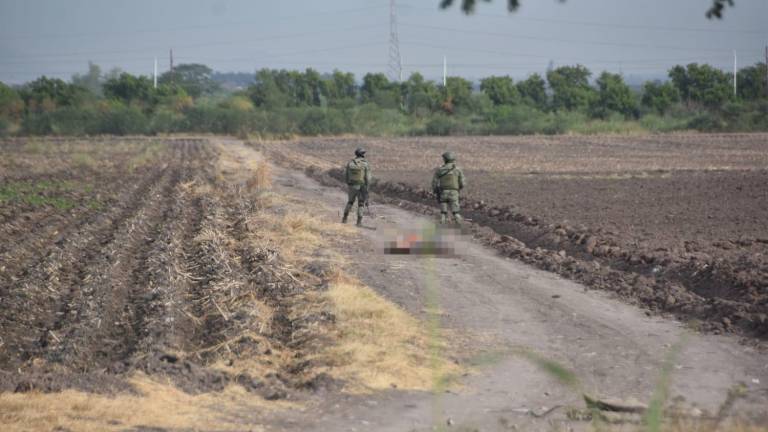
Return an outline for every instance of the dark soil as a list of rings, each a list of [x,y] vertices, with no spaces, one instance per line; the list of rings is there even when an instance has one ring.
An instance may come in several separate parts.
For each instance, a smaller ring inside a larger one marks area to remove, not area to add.
[[[321,316],[296,322],[295,311],[309,305],[305,291],[315,289],[310,283],[298,283],[296,277],[288,277],[280,259],[264,260],[247,240],[250,231],[257,229],[246,224],[256,199],[238,186],[217,178],[215,171],[216,151],[203,140],[166,140],[166,153],[139,169],[126,169],[131,154],[102,172],[64,178],[56,172],[26,180],[76,181],[97,185],[92,188],[64,192],[77,204],[73,208],[65,209],[10,200],[0,203],[2,243],[0,250],[0,391],[57,391],[68,388],[107,393],[130,389],[126,379],[135,371],[168,377],[182,390],[193,393],[221,390],[233,382],[270,400],[288,397],[290,392],[308,389],[319,378],[309,367],[302,368],[305,346],[299,341],[333,319]],[[264,367],[253,374],[235,368],[243,359],[260,362]],[[274,313],[264,317],[254,314],[256,302],[267,305]],[[293,352],[293,360],[285,365],[273,351]],[[100,205],[88,205],[93,197],[100,197]]]
[[[439,148],[450,148],[467,157],[460,160],[470,185],[464,196],[464,215],[474,221],[476,234],[502,252],[596,288],[608,290],[656,311],[671,312],[705,330],[716,332],[737,332],[760,338],[768,337],[768,165],[768,142],[763,135],[695,135],[691,136],[532,138],[527,143],[524,137],[508,138],[452,139],[445,142],[430,139],[385,141],[347,140],[301,141],[287,148],[316,158],[316,166],[340,166],[346,151],[362,145],[368,148],[377,183],[374,189],[386,201],[429,214],[435,212],[434,196],[427,189],[431,174],[419,153],[433,151],[439,159]],[[608,171],[611,165],[628,166],[628,171]],[[525,161],[537,167],[547,171],[525,170]],[[341,171],[331,168],[330,175],[338,180]],[[322,177],[322,169],[309,171],[316,178]],[[511,161],[509,171],[501,161]],[[404,167],[396,166],[398,157]]]

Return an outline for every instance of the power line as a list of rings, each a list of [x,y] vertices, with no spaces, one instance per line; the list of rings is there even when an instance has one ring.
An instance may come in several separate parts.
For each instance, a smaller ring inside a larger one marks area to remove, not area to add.
[[[475,34],[487,36],[533,40],[550,42],[591,45],[642,48],[664,49],[671,50],[714,52],[730,52],[730,49],[711,49],[696,47],[673,46],[644,44],[601,41],[589,41],[570,39],[546,37],[534,36],[523,34],[516,34],[468,30],[437,26],[407,23],[403,23],[403,26],[428,29],[464,34]]]
[[[680,27],[645,25],[617,23],[594,22],[586,21],[555,19],[551,18],[531,17],[520,15],[514,13],[503,15],[483,13],[475,12],[473,16],[488,18],[503,19],[512,22],[511,20],[524,21],[543,22],[547,23],[572,25],[630,30],[650,30],[670,32],[693,32],[718,33],[765,34],[765,30],[755,29],[728,29],[718,28],[714,29],[702,28]],[[434,12],[434,9],[409,5],[405,8]]]
[[[369,29],[375,27],[375,25],[361,25],[351,27],[330,29],[322,31],[307,32],[292,34],[270,36],[247,39],[220,41],[189,44],[173,44],[178,48],[195,48],[213,46],[220,46],[250,44],[257,42],[313,36],[320,34],[346,32],[362,29]],[[34,59],[63,57],[116,54],[135,53],[139,52],[146,53],[147,51],[165,49],[157,46],[132,49],[99,51],[85,51],[70,53],[63,53],[37,54],[11,57],[11,59]],[[8,64],[12,62],[2,61],[0,64]]]
[[[224,23],[205,25],[194,25],[160,29],[154,29],[120,32],[115,32],[111,31],[105,32],[72,33],[66,34],[50,34],[44,35],[38,34],[34,34],[4,37],[3,40],[38,39],[54,39],[107,36],[134,36],[138,34],[156,34],[175,33],[181,31],[238,26],[253,26],[259,23],[252,21],[237,21]],[[381,5],[362,8],[319,12],[311,14],[305,14],[270,18],[270,21],[283,21],[306,17],[316,17],[322,15],[334,15],[358,12],[367,12],[386,7]]]

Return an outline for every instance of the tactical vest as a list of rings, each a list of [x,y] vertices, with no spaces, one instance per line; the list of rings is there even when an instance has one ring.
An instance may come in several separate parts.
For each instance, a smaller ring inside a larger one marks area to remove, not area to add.
[[[349,184],[365,184],[365,163],[360,163],[356,160],[351,160],[347,165],[347,178]]]
[[[459,190],[459,175],[457,171],[455,166],[447,171],[439,175],[438,173],[439,183],[441,190]]]

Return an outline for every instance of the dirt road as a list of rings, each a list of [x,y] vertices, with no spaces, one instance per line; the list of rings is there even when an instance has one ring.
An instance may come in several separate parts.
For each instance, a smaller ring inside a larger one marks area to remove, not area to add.
[[[656,316],[575,283],[501,256],[467,239],[457,243],[458,257],[436,258],[379,254],[376,247],[389,228],[424,226],[429,220],[393,206],[377,206],[375,220],[365,220],[370,229],[360,229],[360,238],[352,250],[344,251],[359,279],[411,313],[439,326],[451,347],[446,354],[460,362],[474,366],[472,373],[462,378],[458,387],[428,394],[403,392],[394,389],[384,395],[331,398],[305,411],[298,419],[294,414],[277,419],[278,429],[293,430],[363,430],[390,431],[429,430],[438,425],[458,430],[511,430],[516,425],[524,430],[560,430],[559,425],[587,429],[588,423],[573,422],[566,417],[567,407],[582,406],[581,391],[601,396],[649,400],[662,382],[669,385],[669,397],[688,409],[695,407],[715,415],[722,406],[730,390],[741,383],[747,386],[746,396],[735,402],[730,411],[765,424],[768,420],[768,357],[732,337],[696,334],[682,323]],[[339,189],[321,186],[296,170],[276,169],[276,191],[303,199],[325,217],[338,220],[346,195]],[[519,352],[535,352],[537,357],[550,360],[573,372],[578,380],[568,387]],[[560,407],[540,418],[532,414],[542,414],[555,407]],[[661,380],[665,367],[671,379]]]

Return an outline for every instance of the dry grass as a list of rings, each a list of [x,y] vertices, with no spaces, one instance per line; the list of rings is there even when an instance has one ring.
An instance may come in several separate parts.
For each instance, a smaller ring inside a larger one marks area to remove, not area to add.
[[[231,414],[244,411],[259,413],[278,408],[291,408],[291,404],[284,402],[267,402],[259,397],[247,393],[240,386],[231,386],[222,392],[199,395],[189,395],[169,385],[152,380],[144,375],[138,374],[130,380],[140,394],[109,396],[90,394],[72,390],[51,394],[32,393],[20,394],[0,394],[0,423],[3,431],[36,431],[69,430],[86,432],[119,431],[140,427],[199,430],[204,429],[227,430],[243,430],[244,426],[235,420],[239,417]],[[261,430],[250,426],[247,430]]]
[[[279,249],[281,257],[289,263],[299,266],[311,261],[318,261],[317,252],[321,250],[326,258],[330,257],[336,263],[342,263],[341,256],[326,247],[330,236],[347,237],[352,235],[355,231],[349,226],[329,223],[319,216],[307,213],[306,208],[275,195],[270,195],[267,201],[261,204],[268,208],[280,208],[285,212],[264,211],[252,216],[248,222],[250,226],[261,227],[253,237],[254,247],[262,247]]]
[[[428,391],[442,386],[461,371],[458,366],[443,359],[432,359],[430,351],[434,344],[423,323],[356,280],[339,273],[333,282],[327,294],[337,318],[338,334],[338,343],[328,349],[324,355],[334,364],[332,375],[356,383],[347,390],[358,392],[394,388]]]

